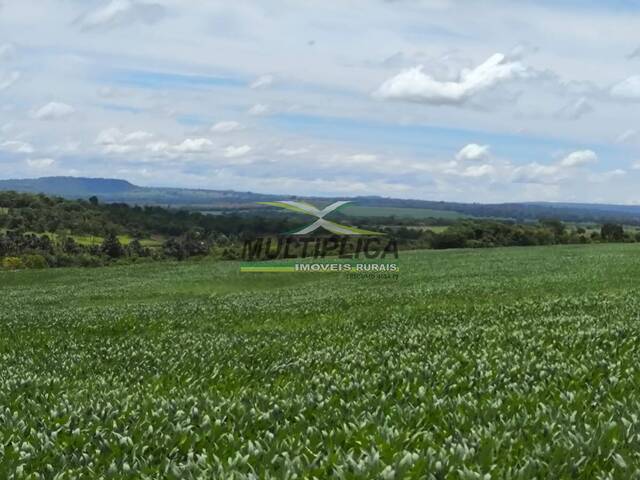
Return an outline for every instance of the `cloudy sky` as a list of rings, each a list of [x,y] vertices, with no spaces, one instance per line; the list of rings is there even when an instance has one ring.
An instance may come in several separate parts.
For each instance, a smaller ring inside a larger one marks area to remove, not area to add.
[[[537,200],[640,203],[640,35],[640,1],[591,1],[337,0],[0,0],[0,178],[70,175],[125,178],[137,184],[299,194],[342,195],[374,195],[442,200],[483,202]]]

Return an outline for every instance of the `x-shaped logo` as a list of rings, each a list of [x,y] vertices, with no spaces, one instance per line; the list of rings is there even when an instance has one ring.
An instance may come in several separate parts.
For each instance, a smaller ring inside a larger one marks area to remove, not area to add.
[[[338,201],[320,210],[314,206],[306,202],[288,201],[279,201],[275,202],[258,202],[258,203],[282,208],[299,213],[310,215],[317,218],[315,222],[291,234],[296,235],[305,235],[310,233],[321,227],[332,233],[342,235],[381,235],[380,233],[356,228],[350,226],[342,225],[324,218],[325,216],[346,204],[353,202],[348,201]]]

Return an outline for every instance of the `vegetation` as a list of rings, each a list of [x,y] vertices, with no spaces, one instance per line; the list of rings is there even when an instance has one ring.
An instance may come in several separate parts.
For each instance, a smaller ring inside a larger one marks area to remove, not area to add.
[[[395,219],[427,219],[429,218],[443,220],[453,220],[467,217],[457,212],[448,210],[438,210],[423,208],[380,207],[353,205],[346,205],[339,210],[343,215],[353,217],[363,217],[367,218],[376,217],[392,217]]]
[[[62,198],[0,191],[0,259],[10,257],[11,261],[3,262],[4,268],[25,268],[28,264],[25,257],[36,255],[44,259],[47,266],[55,267],[76,265],[83,266],[95,266],[120,261],[137,261],[142,258],[155,259],[170,258],[183,259],[194,256],[208,255],[215,245],[223,254],[225,247],[233,241],[239,244],[241,235],[273,234],[290,230],[301,225],[300,220],[288,217],[263,215],[243,216],[235,214],[211,216],[199,213],[148,206],[142,207],[123,204],[101,204],[95,196],[88,200],[66,200]],[[163,238],[163,243],[152,238]]]
[[[98,266],[107,264],[172,258],[182,260],[193,257],[211,256],[224,259],[237,259],[241,257],[245,241],[261,237],[274,237],[308,224],[310,218],[297,214],[287,214],[263,208],[259,213],[207,215],[202,213],[148,206],[142,207],[123,204],[102,204],[96,196],[85,200],[69,200],[41,195],[0,192],[0,267],[6,269],[36,268],[70,266]],[[438,218],[432,217],[395,217],[396,210],[381,208],[377,215],[359,218],[357,226],[382,233],[395,240],[400,249],[434,249],[545,245],[602,242],[634,242],[640,240],[640,232],[624,229],[623,225],[607,223],[598,231],[568,225],[556,219],[547,219],[521,224],[506,220]],[[350,223],[349,218],[338,212],[340,222]],[[359,213],[374,211],[373,207],[361,207]],[[418,210],[422,215],[433,215],[433,211]]]
[[[46,177],[36,179],[0,180],[0,190],[10,190],[29,193],[42,193],[62,196],[69,199],[96,197],[103,203],[110,202],[183,208],[195,211],[214,211],[249,210],[256,213],[256,202],[300,198],[293,196],[272,195],[224,190],[211,190],[172,188],[140,187],[123,180],[67,177]],[[640,206],[575,204],[567,203],[520,203],[486,204],[400,199],[367,196],[351,198],[361,208],[404,210],[408,209],[433,210],[435,217],[442,219],[465,216],[481,218],[503,218],[519,222],[534,221],[540,218],[557,218],[565,222],[586,222],[640,225]],[[315,203],[331,203],[345,198],[309,198],[303,199]],[[400,212],[396,217],[402,217],[407,212]]]
[[[402,252],[400,280],[352,280],[341,274],[239,274],[237,262],[157,263],[97,270],[69,269],[0,273],[0,459],[0,478],[103,478],[107,479],[264,478],[481,478],[637,478],[640,472],[637,387],[640,382],[640,322],[640,246],[636,244],[412,252]]]

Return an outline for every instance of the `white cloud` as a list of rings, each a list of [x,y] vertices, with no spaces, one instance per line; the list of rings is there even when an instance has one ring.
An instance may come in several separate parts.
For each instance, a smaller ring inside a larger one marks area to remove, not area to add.
[[[122,132],[116,128],[111,128],[100,131],[96,139],[95,143],[101,145],[107,145],[119,143],[123,136]]]
[[[462,171],[461,175],[467,177],[472,177],[474,178],[486,176],[493,174],[495,172],[495,168],[491,165],[487,164],[481,165],[473,165],[466,168]]]
[[[576,167],[585,165],[591,163],[597,162],[598,158],[595,152],[588,150],[579,150],[571,153],[565,157],[560,161],[560,166],[565,167]]]
[[[123,141],[126,143],[133,143],[145,141],[150,139],[154,136],[152,133],[144,131],[135,131],[131,133],[124,136]]]
[[[262,104],[257,104],[252,107],[248,110],[249,115],[256,116],[264,115],[268,113],[270,108],[266,105]]]
[[[38,159],[29,159],[26,161],[27,165],[31,168],[38,169],[42,169],[50,167],[55,164],[55,160],[51,158],[40,158]]]
[[[6,74],[0,74],[0,92],[7,89],[13,85],[19,80],[20,76],[20,72],[16,71],[11,72]]]
[[[71,115],[76,111],[73,107],[67,104],[59,102],[51,102],[38,109],[33,113],[33,117],[39,120],[52,120],[61,119]]]
[[[248,145],[244,145],[240,146],[229,146],[225,149],[223,154],[225,158],[235,158],[243,156],[249,153],[253,148]]]
[[[152,24],[160,20],[165,14],[165,8],[161,5],[156,3],[132,0],[112,0],[98,8],[93,10],[78,18],[76,21],[84,30],[105,29],[121,26],[137,22]]]
[[[188,138],[178,145],[174,146],[173,149],[178,152],[183,153],[201,153],[205,152],[211,148],[213,144],[209,139],[203,138],[198,138],[192,139]]]
[[[254,81],[250,84],[250,88],[253,89],[265,88],[272,85],[274,81],[274,77],[271,75],[264,75],[259,77]]]
[[[160,141],[159,142],[155,142],[149,143],[145,146],[145,149],[153,153],[162,153],[167,152],[170,148],[170,146],[168,142]]]
[[[228,133],[234,131],[240,130],[243,128],[241,124],[235,121],[220,121],[212,126],[211,131],[217,133]]]
[[[511,177],[511,181],[515,183],[551,184],[554,184],[566,177],[558,166],[554,165],[543,165],[536,162],[517,167],[513,171]]]
[[[28,143],[20,141],[6,141],[0,144],[0,150],[7,151],[13,153],[18,153],[29,154],[35,151],[32,145]]]
[[[462,148],[456,155],[456,159],[459,161],[478,161],[485,160],[489,158],[489,145],[482,145],[471,143]]]
[[[527,70],[525,66],[519,62],[509,60],[502,54],[496,53],[483,63],[473,69],[462,70],[457,81],[440,81],[427,74],[423,73],[423,65],[405,71],[383,83],[376,93],[380,98],[420,102],[437,105],[451,104],[458,105],[463,103],[476,94],[480,92],[510,80],[526,76]]]
[[[631,100],[635,100],[640,99],[640,75],[635,75],[627,78],[611,87],[610,92],[613,97],[622,99]]]
[[[309,152],[309,148],[282,148],[277,151],[278,154],[290,157],[301,155],[302,155]]]
[[[152,133],[144,131],[136,131],[126,134],[121,131],[117,128],[108,128],[100,132],[97,137],[95,143],[104,146],[103,152],[107,154],[120,154],[129,153],[141,149],[141,143],[149,140],[154,136]]]

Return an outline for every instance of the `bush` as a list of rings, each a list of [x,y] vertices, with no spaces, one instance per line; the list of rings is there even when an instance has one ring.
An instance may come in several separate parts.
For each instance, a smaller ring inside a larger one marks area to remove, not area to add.
[[[30,255],[24,255],[22,258],[22,262],[25,267],[31,269],[43,269],[48,267],[48,264],[46,260],[42,255],[36,254]]]
[[[104,265],[104,262],[102,258],[98,256],[87,254],[86,253],[78,256],[77,259],[79,265],[83,267],[99,267]]]
[[[24,266],[21,259],[17,257],[7,257],[3,259],[2,264],[3,269],[12,270],[17,270],[23,268],[24,268]]]
[[[109,232],[103,241],[101,248],[102,252],[111,258],[121,258],[124,254],[124,249],[121,244],[114,232]]]

